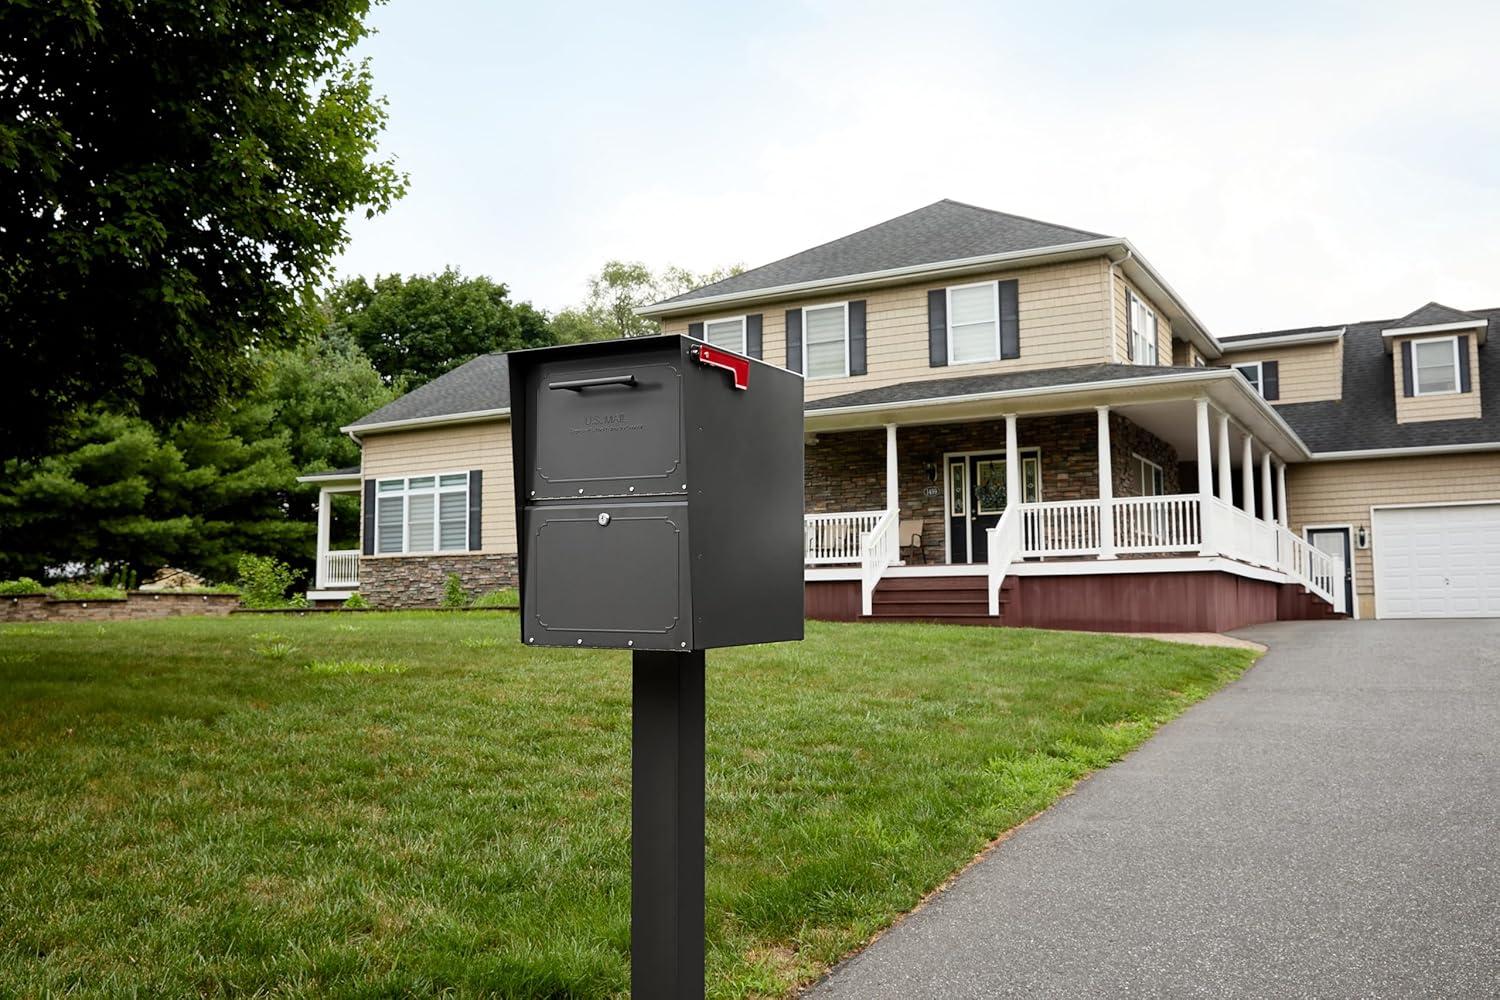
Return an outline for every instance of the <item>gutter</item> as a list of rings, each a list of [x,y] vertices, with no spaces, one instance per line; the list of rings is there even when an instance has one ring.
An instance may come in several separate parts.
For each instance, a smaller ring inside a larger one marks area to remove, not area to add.
[[[1224,353],[1254,350],[1264,348],[1318,344],[1337,341],[1343,338],[1346,328],[1341,327],[1334,330],[1272,336],[1221,341],[1220,346]]]
[[[344,426],[339,429],[358,441],[361,434],[377,433],[414,428],[421,428],[478,422],[509,417],[511,411],[509,407],[379,422],[364,424],[353,424]]]
[[[1338,461],[1406,457],[1419,457],[1429,455],[1460,454],[1493,451],[1500,451],[1500,441],[1459,444],[1368,449],[1340,451],[1316,452],[1311,455],[1312,461]]]

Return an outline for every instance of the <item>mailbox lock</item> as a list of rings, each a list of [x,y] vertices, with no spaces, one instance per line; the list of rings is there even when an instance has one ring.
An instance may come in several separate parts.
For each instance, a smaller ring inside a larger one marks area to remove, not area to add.
[[[597,517],[597,523],[601,526],[606,526],[610,523],[611,515],[606,512],[600,512]]]

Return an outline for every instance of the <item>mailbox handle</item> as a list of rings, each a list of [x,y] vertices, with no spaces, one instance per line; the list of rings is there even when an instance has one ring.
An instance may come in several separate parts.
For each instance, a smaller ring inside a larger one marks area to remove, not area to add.
[[[549,390],[563,390],[580,391],[586,388],[602,386],[619,385],[634,386],[638,383],[633,373],[624,375],[606,376],[591,378],[553,382],[549,384]]]

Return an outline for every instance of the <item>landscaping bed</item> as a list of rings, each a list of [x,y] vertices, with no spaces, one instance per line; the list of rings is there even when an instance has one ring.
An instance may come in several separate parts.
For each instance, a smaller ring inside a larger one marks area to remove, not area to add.
[[[324,995],[496,994],[511,997],[623,997],[628,993],[630,690],[628,653],[521,648],[513,613],[318,615],[0,626],[0,855],[0,995]],[[911,907],[995,837],[1045,807],[1081,777],[1139,745],[1158,724],[1232,679],[1252,661],[1253,653],[1102,636],[922,625],[810,624],[806,642],[711,652],[708,657],[708,976],[710,997],[776,997],[818,973]]]

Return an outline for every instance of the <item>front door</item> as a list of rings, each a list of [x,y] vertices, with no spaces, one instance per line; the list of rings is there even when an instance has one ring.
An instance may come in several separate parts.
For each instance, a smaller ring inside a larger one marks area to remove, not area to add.
[[[1350,534],[1350,529],[1346,527],[1336,528],[1312,528],[1307,530],[1307,540],[1310,545],[1330,556],[1342,560],[1344,568],[1345,612],[1353,616],[1353,565]]]
[[[1007,474],[1004,452],[951,456],[948,461],[946,480],[950,561],[954,563],[985,563],[988,558],[988,530],[997,524],[1007,505]],[[1036,501],[1039,476],[1039,456],[1033,454],[1022,456],[1023,497],[1029,502]]]

